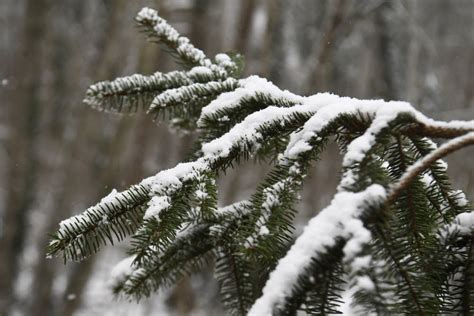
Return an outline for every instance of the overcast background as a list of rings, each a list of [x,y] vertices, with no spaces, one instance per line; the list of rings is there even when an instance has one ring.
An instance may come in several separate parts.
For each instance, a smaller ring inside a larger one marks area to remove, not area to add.
[[[157,1],[97,0],[0,0],[0,315],[47,315],[106,315],[221,314],[217,288],[210,272],[184,279],[176,287],[137,304],[114,300],[107,290],[107,277],[112,265],[125,256],[126,243],[105,250],[84,262],[64,266],[60,259],[45,260],[48,232],[54,232],[59,221],[95,203],[114,188],[121,190],[162,169],[176,165],[189,151],[193,135],[179,136],[164,125],[157,126],[141,113],[131,117],[111,115],[94,111],[80,102],[87,86],[97,81],[135,73],[150,74],[157,70],[166,71],[178,68],[156,45],[146,42],[134,25],[133,19],[138,10],[145,5],[159,9],[162,16],[211,56],[222,51],[240,51],[246,56],[245,75],[256,74],[267,77],[281,87],[306,95],[324,91],[360,98],[376,98],[406,100],[431,117],[442,119],[474,119],[474,0],[366,1],[330,0],[209,0]],[[298,227],[327,204],[337,183],[340,158],[335,147],[331,146],[315,169],[305,188]],[[264,165],[253,166],[249,163],[221,179],[220,198],[224,205],[249,195],[266,169]],[[464,189],[469,197],[474,198],[474,150],[470,149],[449,158],[449,171],[457,188]]]

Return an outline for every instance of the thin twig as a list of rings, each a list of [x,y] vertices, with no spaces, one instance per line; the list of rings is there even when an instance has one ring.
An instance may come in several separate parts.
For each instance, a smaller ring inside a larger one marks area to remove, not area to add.
[[[474,144],[474,132],[470,132],[462,136],[457,137],[447,142],[408,168],[396,184],[394,184],[388,197],[386,204],[391,204],[414,179],[417,176],[427,169],[437,160],[442,158],[460,149]]]

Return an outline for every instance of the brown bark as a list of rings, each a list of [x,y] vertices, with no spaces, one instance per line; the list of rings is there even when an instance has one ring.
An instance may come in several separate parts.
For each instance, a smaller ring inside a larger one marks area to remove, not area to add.
[[[14,292],[14,283],[18,274],[19,260],[24,248],[24,242],[27,231],[26,226],[29,212],[34,202],[37,185],[37,176],[39,165],[38,147],[40,110],[39,105],[41,77],[41,38],[45,27],[46,13],[51,3],[47,0],[31,0],[26,3],[23,33],[21,37],[22,45],[15,61],[17,86],[10,99],[10,142],[8,146],[9,165],[8,170],[8,191],[0,238],[0,257],[3,261],[0,265],[0,315],[7,315],[10,308],[15,301]]]
[[[252,24],[252,19],[256,4],[256,1],[252,0],[243,0],[241,6],[238,27],[238,32],[235,47],[237,52],[244,54],[246,53]]]
[[[333,12],[327,23],[324,35],[320,43],[319,52],[316,59],[317,67],[310,79],[310,87],[314,90],[324,91],[328,90],[328,83],[332,81],[329,79],[330,71],[329,67],[330,63],[330,58],[334,48],[337,37],[337,33],[344,20],[344,18],[347,2],[346,0],[338,0],[334,5]]]

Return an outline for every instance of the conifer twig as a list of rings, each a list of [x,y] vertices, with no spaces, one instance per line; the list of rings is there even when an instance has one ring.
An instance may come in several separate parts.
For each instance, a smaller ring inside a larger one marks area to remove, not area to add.
[[[398,182],[394,184],[387,198],[386,204],[390,204],[395,201],[402,191],[406,189],[409,184],[414,180],[414,178],[427,169],[433,163],[437,160],[442,158],[460,149],[474,144],[474,132],[470,132],[462,136],[457,137],[447,142],[408,168],[404,175],[402,175]]]

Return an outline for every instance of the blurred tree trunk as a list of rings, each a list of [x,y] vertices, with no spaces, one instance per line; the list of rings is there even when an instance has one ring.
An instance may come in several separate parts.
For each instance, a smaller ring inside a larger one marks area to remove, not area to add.
[[[393,4],[385,0],[375,14],[375,26],[377,36],[379,64],[378,64],[382,86],[380,88],[379,95],[383,97],[386,100],[396,100],[399,96],[399,90],[397,86],[397,79],[396,77],[400,70],[396,68],[394,57],[394,50],[392,38],[392,31],[389,16],[393,8]]]
[[[328,91],[332,82],[330,77],[331,73],[330,67],[332,54],[337,40],[337,32],[344,20],[344,18],[347,2],[346,0],[338,0],[331,3],[333,6],[332,10],[328,10],[333,13],[327,16],[327,20],[324,24],[325,26],[324,33],[319,45],[316,60],[316,68],[309,80],[311,89],[321,91]]]
[[[264,39],[262,53],[266,57],[262,58],[264,64],[263,71],[267,78],[273,82],[281,84],[285,86],[290,79],[286,74],[286,67],[287,45],[293,43],[288,43],[285,39],[284,32],[287,21],[286,17],[288,13],[289,2],[282,0],[270,0],[266,2],[267,17],[268,16],[266,28],[267,31]]]
[[[420,90],[420,80],[419,76],[420,72],[419,66],[420,62],[421,44],[418,36],[411,34],[414,32],[410,32],[410,34],[407,60],[407,72],[406,85],[404,89],[406,92],[406,100],[414,104],[419,103],[420,98],[419,94]],[[409,9],[410,21],[416,21],[418,13],[418,1],[408,2]]]
[[[76,184],[70,180],[75,178],[75,159],[85,145],[90,142],[98,130],[92,129],[85,133],[80,131],[87,123],[85,118],[92,113],[81,107],[70,108],[71,113],[69,121],[64,115],[69,113],[54,111],[51,115],[56,115],[58,121],[64,123],[68,120],[68,125],[53,124],[54,130],[61,135],[59,142],[62,146],[62,163],[58,164],[53,182],[57,190],[54,194],[52,205],[52,210],[49,214],[44,231],[50,232],[55,230],[58,222],[68,214],[74,192],[77,192]],[[66,291],[61,300],[57,301],[52,292],[53,283],[57,269],[57,262],[46,260],[41,256],[33,271],[33,288],[35,293],[29,305],[29,314],[38,313],[42,315],[72,315],[80,304],[83,290],[89,279],[90,274],[94,266],[95,261],[92,257],[81,265],[73,266],[69,275]],[[95,178],[97,186],[103,188],[110,184],[115,183],[119,174],[116,166],[119,160],[110,157],[118,157],[123,150],[123,143],[126,139],[125,134],[128,129],[126,125],[130,125],[131,120],[122,120],[119,125],[117,133],[104,134],[97,145],[100,150],[96,155],[103,157],[95,159],[98,165],[90,169],[90,177]],[[120,29],[120,15],[127,11],[124,7],[125,1],[106,3],[107,16],[104,29],[99,30],[106,40],[98,60],[109,60],[113,63],[102,63],[98,71],[92,71],[95,77],[105,77],[114,76],[117,69],[121,68],[121,56],[115,53],[120,42],[116,34]],[[69,97],[74,91],[67,90],[78,88],[72,83],[65,87],[63,72],[67,69],[63,64],[71,64],[75,62],[73,52],[69,50],[69,54],[53,55],[53,75],[57,84],[53,86],[56,109],[63,107]],[[58,54],[67,50],[68,44],[78,39],[68,38],[65,30],[57,30],[60,42],[54,43],[58,48],[54,51]],[[45,234],[40,237],[38,248],[43,252],[48,242],[49,237]],[[61,8],[61,10],[72,10],[77,13],[84,10],[84,3],[76,3],[76,8]],[[103,166],[102,161],[112,160],[112,166]],[[94,194],[93,199],[99,198],[103,195],[100,191]],[[75,300],[67,299],[70,293],[74,293]]]
[[[193,44],[206,52],[207,48],[209,47],[210,37],[208,32],[209,28],[209,12],[211,5],[211,0],[193,0],[193,5],[191,9],[191,17],[190,32],[189,36]]]
[[[63,157],[56,157],[57,164],[51,184],[55,189],[52,205],[52,211],[48,212],[44,231],[51,232],[56,229],[58,221],[67,214],[65,210],[69,207],[70,195],[70,187],[69,182],[73,173],[73,159],[78,150],[78,144],[75,137],[66,137],[65,125],[68,120],[69,126],[77,129],[78,125],[67,119],[68,111],[64,110],[64,104],[71,92],[67,88],[68,75],[67,70],[72,58],[68,57],[72,52],[69,46],[69,41],[66,30],[53,29],[51,36],[42,35],[45,41],[57,48],[52,51],[51,62],[51,71],[53,78],[53,83],[51,87],[51,106],[54,110],[46,109],[57,123],[49,125],[50,132],[49,139],[58,139],[60,149],[59,153]],[[46,260],[43,253],[47,247],[49,236],[45,233],[40,236],[37,247],[41,252],[33,271],[32,292],[36,294],[30,297],[31,301],[27,303],[28,309],[27,314],[52,315],[54,306],[53,298],[51,294],[53,281],[55,276],[56,266],[53,261]],[[82,111],[73,118],[81,123],[86,113]],[[55,9],[49,11],[49,21],[54,21]],[[69,130],[73,135],[77,135],[77,130]],[[64,16],[69,16],[65,11]]]
[[[16,68],[15,74],[18,86],[10,100],[10,137],[8,149],[9,162],[8,173],[8,191],[0,238],[0,257],[2,261],[0,265],[0,314],[5,316],[15,300],[14,293],[14,284],[18,274],[19,260],[24,248],[24,242],[27,231],[26,226],[29,212],[32,208],[36,193],[39,162],[38,150],[40,145],[37,141],[41,132],[39,128],[40,114],[40,97],[42,66],[41,62],[42,34],[45,30],[47,14],[50,4],[50,0],[28,0],[26,4],[23,33],[20,39],[22,46],[14,61]]]
[[[236,40],[236,44],[234,46],[237,53],[246,54],[247,50],[247,46],[249,41],[252,22],[253,14],[255,10],[257,1],[253,0],[242,0],[241,2],[238,25],[238,31]],[[225,21],[222,22],[225,23]]]

